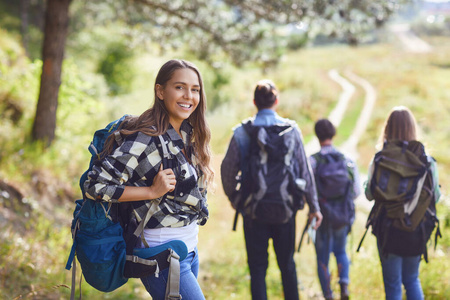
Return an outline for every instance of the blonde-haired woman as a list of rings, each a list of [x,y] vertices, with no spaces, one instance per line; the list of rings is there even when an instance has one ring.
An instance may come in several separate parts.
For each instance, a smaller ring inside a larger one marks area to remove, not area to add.
[[[386,300],[402,300],[402,285],[405,287],[407,300],[424,299],[423,293],[419,277],[419,266],[421,259],[422,253],[415,255],[400,255],[394,251],[386,250],[384,238],[385,234],[377,235],[377,243],[382,269]],[[393,107],[386,121],[381,136],[381,142],[400,141],[409,142],[417,140],[418,127],[414,116],[408,108],[403,106]],[[434,199],[436,203],[439,199],[440,195],[436,162],[432,157],[427,155],[427,159],[429,163],[432,176]],[[367,199],[374,200],[369,184],[367,184],[365,192]],[[369,171],[369,177],[367,182],[370,183],[374,170],[374,162],[372,162]],[[412,248],[417,247],[413,244],[404,246]],[[415,249],[417,254],[422,249]]]

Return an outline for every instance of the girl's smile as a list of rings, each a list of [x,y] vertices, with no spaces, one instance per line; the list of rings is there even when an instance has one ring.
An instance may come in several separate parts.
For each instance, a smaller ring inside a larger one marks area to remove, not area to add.
[[[199,79],[195,71],[188,68],[181,69],[177,69],[173,74],[172,77],[164,86],[157,84],[156,89],[158,98],[163,101],[169,115],[169,121],[174,128],[178,131],[179,128],[184,120],[188,118],[197,107],[200,101],[200,86]]]

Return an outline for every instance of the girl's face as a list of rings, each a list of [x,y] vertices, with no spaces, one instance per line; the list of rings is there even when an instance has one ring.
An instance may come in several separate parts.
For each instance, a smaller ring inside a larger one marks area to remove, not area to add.
[[[169,123],[178,131],[182,122],[190,116],[194,112],[198,105],[200,100],[200,87],[199,78],[194,70],[187,68],[175,70],[170,80],[163,86],[159,84],[156,84],[156,93],[158,98],[162,100],[169,114]]]

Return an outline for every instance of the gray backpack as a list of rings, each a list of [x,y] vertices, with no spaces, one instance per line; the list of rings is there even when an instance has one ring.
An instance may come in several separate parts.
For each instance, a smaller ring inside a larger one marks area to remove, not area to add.
[[[251,120],[242,125],[250,138],[250,149],[244,162],[248,169],[243,170],[243,175],[242,186],[245,186],[246,193],[243,197],[242,210],[245,215],[264,222],[274,224],[279,224],[286,223],[294,214],[297,210],[302,208],[302,192],[296,183],[300,174],[298,165],[293,158],[294,152],[296,145],[296,133],[293,124],[288,123],[269,126],[254,126]]]

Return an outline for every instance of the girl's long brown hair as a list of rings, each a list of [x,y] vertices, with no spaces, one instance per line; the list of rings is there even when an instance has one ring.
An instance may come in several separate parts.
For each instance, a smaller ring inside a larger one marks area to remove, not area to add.
[[[391,111],[388,117],[385,122],[377,144],[375,149],[381,150],[385,142],[394,140],[411,141],[419,139],[419,128],[417,124],[414,116],[408,108],[404,106],[395,106]]]
[[[122,139],[137,132],[141,132],[151,136],[158,136],[165,133],[169,127],[169,117],[167,109],[165,108],[164,101],[159,100],[156,93],[156,85],[158,84],[164,87],[168,81],[172,78],[174,72],[179,69],[183,69],[187,68],[192,70],[197,74],[200,86],[200,100],[198,106],[188,119],[193,128],[193,134],[190,142],[194,148],[194,153],[200,169],[204,174],[207,183],[211,183],[213,179],[214,173],[210,166],[211,151],[209,144],[211,137],[211,133],[205,117],[206,109],[206,96],[204,90],[203,81],[200,73],[196,66],[190,62],[183,60],[174,59],[167,62],[161,67],[155,80],[154,91],[154,103],[152,107],[145,111],[139,116],[129,116],[118,130]],[[111,134],[106,141],[101,157],[103,157],[111,153],[114,147],[115,141],[114,134]]]
[[[408,141],[417,140],[417,124],[414,116],[408,108],[404,106],[398,106],[393,108],[385,124],[383,134],[383,140],[386,141],[397,140]]]

